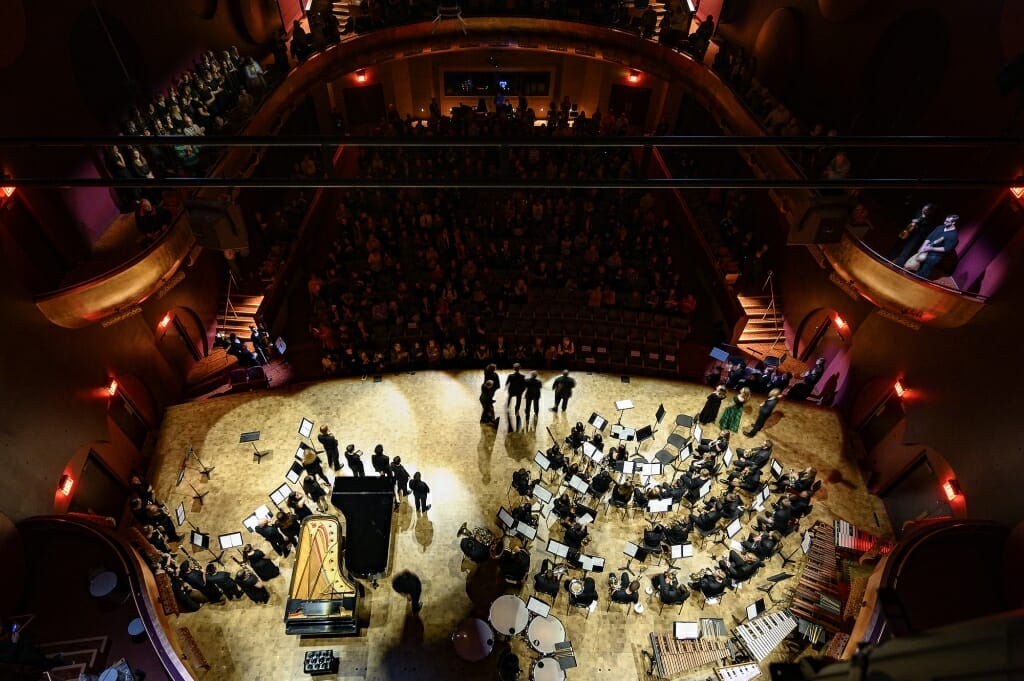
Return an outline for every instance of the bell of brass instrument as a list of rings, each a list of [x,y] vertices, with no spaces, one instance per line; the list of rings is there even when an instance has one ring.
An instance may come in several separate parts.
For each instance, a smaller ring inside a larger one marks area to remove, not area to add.
[[[908,238],[910,234],[916,230],[920,223],[920,219],[914,218],[899,234],[899,238],[904,239]]]

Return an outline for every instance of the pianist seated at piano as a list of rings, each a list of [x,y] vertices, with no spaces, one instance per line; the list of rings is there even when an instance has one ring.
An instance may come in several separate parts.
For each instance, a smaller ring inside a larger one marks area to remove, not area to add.
[[[658,593],[660,601],[666,605],[680,605],[686,601],[689,596],[689,590],[684,586],[679,584],[675,572],[671,571],[665,571],[667,572],[651,577],[652,585]]]
[[[747,468],[762,468],[771,458],[773,446],[773,442],[769,439],[765,439],[761,445],[755,448],[747,449],[738,448],[736,452],[738,457],[733,461],[733,467],[738,469]]]
[[[719,431],[718,437],[714,440],[703,438],[697,447],[697,451],[702,454],[706,454],[710,453],[716,455],[723,454],[728,449],[730,440],[731,432],[727,430]]]
[[[518,582],[523,581],[529,572],[530,564],[530,554],[526,549],[521,546],[516,546],[503,552],[499,559],[499,565],[501,573],[506,580]]]
[[[763,560],[770,558],[774,554],[782,539],[782,535],[776,531],[769,532],[750,533],[747,540],[740,542],[743,549],[753,553]]]
[[[720,569],[704,568],[691,582],[691,588],[699,590],[707,598],[712,598],[717,597],[723,594],[729,583],[728,575]]]
[[[739,553],[732,549],[729,553],[728,560],[720,560],[718,564],[721,569],[729,576],[734,583],[745,581],[754,575],[764,564],[757,556],[750,552]]]
[[[767,531],[777,531],[785,536],[792,530],[791,525],[792,518],[791,503],[788,498],[782,498],[773,511],[764,513],[757,517],[756,524],[757,529],[762,532]]]
[[[610,597],[613,602],[623,604],[637,604],[639,600],[640,581],[636,580],[630,582],[628,578],[628,574],[624,572],[621,576],[620,587],[612,591]]]
[[[553,512],[559,519],[574,519],[575,517],[574,505],[567,492],[554,499]]]
[[[554,598],[557,597],[561,582],[560,575],[556,574],[551,562],[545,558],[542,563],[541,569],[534,577],[534,586],[536,591],[550,596]]]
[[[254,548],[251,544],[246,544],[242,551],[243,559],[257,576],[262,580],[268,580],[277,577],[280,573],[278,567],[265,554],[262,550]]]
[[[532,497],[534,485],[540,480],[531,480],[529,472],[526,468],[520,468],[512,474],[512,486],[520,496]]]

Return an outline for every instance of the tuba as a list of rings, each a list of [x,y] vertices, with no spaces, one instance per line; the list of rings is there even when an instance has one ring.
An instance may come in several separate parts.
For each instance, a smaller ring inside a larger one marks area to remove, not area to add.
[[[508,550],[508,539],[504,534],[494,539],[489,544],[489,554],[491,559],[497,559]]]

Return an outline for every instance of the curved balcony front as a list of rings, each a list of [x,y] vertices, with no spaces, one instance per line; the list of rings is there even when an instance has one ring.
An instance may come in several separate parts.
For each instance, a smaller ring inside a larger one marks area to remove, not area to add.
[[[818,246],[843,285],[854,289],[859,296],[876,306],[910,322],[940,328],[954,328],[968,323],[984,306],[985,298],[951,290],[910,274],[879,255],[848,233],[844,233],[839,243]]]
[[[36,298],[36,305],[48,319],[56,325],[71,329],[82,328],[139,304],[167,283],[175,274],[195,244],[187,213],[183,211],[157,240],[144,250],[115,268]]]

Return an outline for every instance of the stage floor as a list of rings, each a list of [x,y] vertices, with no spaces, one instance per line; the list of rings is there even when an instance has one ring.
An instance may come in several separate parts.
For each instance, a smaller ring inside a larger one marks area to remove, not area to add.
[[[202,677],[222,681],[280,681],[306,679],[301,663],[305,650],[331,648],[342,658],[338,679],[495,679],[497,651],[480,663],[464,662],[455,655],[449,637],[461,620],[474,616],[486,619],[489,602],[503,591],[493,584],[493,561],[479,568],[463,562],[456,534],[461,523],[495,529],[497,508],[505,504],[513,470],[531,467],[534,452],[551,446],[548,428],[561,443],[575,421],[585,421],[595,411],[615,423],[615,400],[631,399],[636,407],[624,413],[623,423],[634,428],[653,423],[659,403],[667,409],[665,421],[640,452],[650,457],[663,446],[678,413],[693,414],[702,407],[708,387],[640,377],[623,384],[619,376],[576,374],[577,387],[567,413],[551,413],[553,373],[546,376],[539,423],[518,422],[504,413],[504,392],[498,392],[499,429],[479,425],[481,371],[385,375],[382,382],[340,379],[241,395],[230,395],[174,406],[166,411],[150,475],[158,496],[173,509],[184,500],[190,521],[213,536],[242,530],[244,540],[272,552],[261,539],[242,528],[242,519],[263,503],[272,506],[267,494],[282,484],[300,440],[298,430],[302,417],[330,426],[343,446],[351,442],[364,451],[367,471],[373,447],[380,442],[390,456],[400,455],[410,473],[419,471],[432,490],[432,510],[417,516],[410,497],[394,516],[392,573],[408,568],[420,576],[424,586],[424,607],[418,619],[411,616],[408,601],[391,590],[389,578],[377,590],[366,588],[371,624],[358,637],[302,640],[284,633],[283,617],[293,558],[280,560],[282,575],[268,584],[272,596],[268,605],[257,605],[246,600],[206,606],[196,613],[180,615],[176,626],[188,626],[213,667]],[[755,588],[783,569],[776,557],[739,591],[730,592],[723,604],[700,611],[696,597],[659,615],[659,602],[640,595],[646,610],[639,616],[616,605],[608,612],[607,574],[596,576],[600,601],[588,620],[578,608],[566,615],[566,593],[560,594],[552,610],[562,621],[576,652],[578,667],[568,671],[568,679],[646,679],[647,664],[640,651],[649,647],[648,633],[671,634],[673,621],[721,616],[730,630],[748,604],[765,595]],[[809,528],[815,521],[842,518],[873,534],[890,534],[881,501],[866,492],[855,464],[842,458],[843,427],[835,412],[811,404],[780,403],[762,433],[754,441],[737,434],[732,447],[748,447],[769,436],[775,443],[775,455],[786,468],[814,466],[825,483],[801,529]],[[605,557],[610,569],[625,565],[624,542],[640,540],[644,518],[625,519],[601,512],[592,530],[588,553]],[[680,581],[726,554],[728,548],[710,543],[692,558],[678,561]],[[206,465],[217,468],[207,482],[191,461],[180,487],[174,483],[190,443]],[[524,599],[532,593],[532,577],[546,556],[547,529],[542,519]],[[273,451],[257,465],[251,444],[239,444],[240,433],[261,430],[259,449]],[[533,663],[522,640],[514,641],[525,680]],[[641,578],[643,586],[666,568],[650,565]],[[193,499],[189,484],[208,494],[201,508]],[[793,534],[783,545],[787,554],[798,548],[799,537]],[[740,427],[748,428],[760,399],[755,399]],[[709,666],[685,676],[702,679],[714,673]],[[797,581],[795,577],[774,590],[778,597]],[[786,571],[797,575],[800,565],[789,565]],[[781,646],[770,660],[785,658]],[[225,555],[231,573],[238,566]]]

